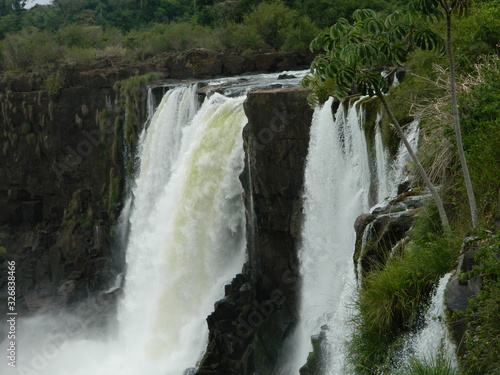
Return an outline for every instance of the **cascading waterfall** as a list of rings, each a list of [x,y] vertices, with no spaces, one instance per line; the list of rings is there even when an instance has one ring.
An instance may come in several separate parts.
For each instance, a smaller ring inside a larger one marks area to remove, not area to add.
[[[345,287],[354,281],[354,273],[349,278],[346,271],[352,269],[352,255],[355,239],[353,224],[357,216],[369,208],[370,172],[367,144],[360,121],[356,104],[351,104],[347,110],[341,104],[333,118],[331,108],[333,100],[329,99],[321,109],[317,109],[314,114],[305,175],[305,196],[304,221],[300,254],[301,268],[303,278],[301,312],[301,329],[303,333],[296,359],[304,363],[310,348],[308,344],[309,336],[318,332],[321,326],[334,318]]]
[[[187,368],[195,367],[205,349],[208,333],[205,319],[213,310],[213,303],[223,297],[223,286],[240,271],[244,260],[245,238],[245,225],[244,208],[241,196],[243,191],[239,178],[244,163],[242,137],[241,133],[246,120],[242,104],[244,97],[230,98],[215,93],[198,108],[195,92],[197,88],[193,85],[174,88],[168,91],[140,138],[138,151],[140,166],[133,190],[127,258],[127,271],[123,299],[120,303],[118,314],[119,328],[115,338],[104,337],[101,341],[88,340],[82,322],[40,315],[23,323],[19,340],[24,346],[19,355],[19,362],[25,364],[21,370],[12,369],[12,374],[60,375],[108,375],[113,374],[182,375]],[[79,335],[68,330],[75,322]]]
[[[305,196],[304,221],[300,254],[301,270],[303,277],[301,311],[301,319],[298,336],[302,337],[295,351],[294,373],[304,363],[311,348],[309,337],[319,332],[322,325],[327,324],[328,328],[325,333],[326,340],[321,345],[329,361],[322,370],[324,374],[338,375],[348,372],[346,357],[346,343],[353,332],[350,324],[353,313],[353,299],[356,288],[352,257],[355,241],[354,223],[357,216],[369,209],[371,183],[377,187],[376,197],[381,200],[396,193],[397,185],[405,180],[404,167],[408,161],[406,150],[401,146],[392,163],[382,141],[379,124],[377,124],[374,143],[375,164],[371,169],[368,148],[363,128],[363,112],[356,103],[351,103],[347,109],[341,104],[334,117],[331,110],[332,98],[323,107],[316,109],[313,119],[305,176]],[[418,138],[418,122],[414,122],[407,131],[411,143],[414,147]]]
[[[119,316],[124,341],[142,349],[138,359],[161,363],[159,368],[168,369],[171,374],[181,373],[186,367],[193,366],[202,354],[207,339],[200,338],[200,332],[206,332],[205,319],[213,308],[213,303],[222,296],[222,285],[238,272],[243,262],[244,238],[244,211],[241,199],[242,189],[237,178],[243,167],[241,131],[245,121],[241,98],[231,99],[215,94],[206,101],[191,121],[194,93],[190,89],[182,93],[182,99],[173,100],[178,106],[177,119],[171,113],[169,96],[156,112],[160,118],[165,111],[170,121],[158,127],[154,118],[147,132],[141,155],[140,173],[135,191],[136,207],[131,218],[131,232],[127,255],[128,269],[125,296]],[[171,96],[180,95],[174,89]],[[161,142],[172,142],[166,146]]]
[[[439,355],[446,360],[451,368],[457,368],[456,345],[452,342],[448,328],[446,324],[446,309],[444,301],[444,295],[451,273],[448,273],[441,278],[433,293],[428,307],[425,313],[422,327],[415,333],[407,336],[404,341],[403,347],[398,353],[397,357],[401,359],[400,362],[395,364],[396,368],[401,369],[409,366],[409,359],[414,358],[425,363],[432,363],[439,359]]]

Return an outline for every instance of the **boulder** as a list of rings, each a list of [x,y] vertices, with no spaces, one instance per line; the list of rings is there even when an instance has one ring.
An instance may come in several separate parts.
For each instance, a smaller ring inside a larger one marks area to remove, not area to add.
[[[406,240],[406,235],[412,226],[415,219],[418,215],[424,202],[431,198],[426,194],[421,195],[414,192],[405,192],[392,199],[387,201],[376,207],[369,213],[360,215],[356,220],[354,226],[356,233],[356,242],[354,256],[355,269],[357,277],[362,279],[367,274],[373,270],[385,264],[393,252],[399,249],[399,245]]]

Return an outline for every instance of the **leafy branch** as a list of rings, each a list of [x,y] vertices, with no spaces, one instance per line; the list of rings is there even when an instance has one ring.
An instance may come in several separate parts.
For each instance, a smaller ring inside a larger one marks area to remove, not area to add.
[[[403,66],[410,52],[416,48],[444,52],[444,43],[442,38],[431,30],[417,28],[414,15],[395,12],[383,19],[374,11],[367,9],[358,9],[353,14],[353,24],[342,18],[330,28],[329,32],[323,33],[311,42],[311,50],[321,50],[325,52],[316,57],[311,66],[311,73],[303,79],[302,85],[313,90],[308,101],[313,105],[324,101],[331,95],[342,101],[351,91],[365,95],[378,97],[423,179],[437,206],[443,228],[448,233],[452,232],[449,221],[441,198],[407,139],[403,130],[386,102],[384,94],[388,92],[389,86],[388,81],[382,76],[380,68]]]

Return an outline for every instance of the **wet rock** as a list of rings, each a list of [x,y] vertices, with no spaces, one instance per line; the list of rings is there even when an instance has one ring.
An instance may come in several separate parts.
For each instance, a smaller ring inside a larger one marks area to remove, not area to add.
[[[308,90],[296,89],[277,89],[257,90],[250,93],[244,105],[248,121],[243,134],[246,153],[246,166],[240,178],[244,187],[244,196],[247,218],[247,249],[248,259],[242,275],[238,275],[226,289],[226,296],[207,319],[209,330],[209,342],[206,353],[200,364],[197,374],[237,374],[272,373],[284,341],[297,322],[298,263],[297,250],[300,231],[299,219],[302,208],[302,192],[305,163],[309,141],[309,129],[312,117],[312,111],[306,101]],[[236,317],[232,317],[234,305],[239,313]]]
[[[447,308],[451,313],[451,328],[457,344],[459,353],[463,353],[465,349],[463,343],[465,334],[467,327],[465,316],[468,306],[468,300],[479,295],[482,287],[482,280],[481,276],[476,276],[466,280],[460,278],[460,275],[472,270],[474,266],[479,264],[475,259],[478,241],[481,239],[477,237],[466,237],[463,242],[461,248],[461,254],[458,260],[458,264],[455,275],[451,279],[447,286],[445,293],[445,303]]]
[[[311,342],[313,347],[313,351],[309,353],[306,364],[301,367],[299,371],[300,375],[320,375],[324,374],[327,369],[326,367],[328,359],[328,351],[325,346],[326,342],[326,332],[328,329],[328,325],[322,325],[320,333],[311,337]]]
[[[418,216],[422,206],[430,197],[426,194],[421,195],[413,191],[411,192],[404,192],[393,199],[383,203],[373,209],[371,213],[360,215],[356,220],[354,226],[356,233],[356,243],[355,247],[354,260],[357,277],[361,279],[372,270],[385,264],[393,252],[398,250],[402,241],[406,241],[406,234],[412,226],[414,221]],[[361,270],[361,274],[357,273]]]
[[[278,76],[278,80],[288,79],[292,79],[297,77],[296,76],[291,74],[281,74]]]

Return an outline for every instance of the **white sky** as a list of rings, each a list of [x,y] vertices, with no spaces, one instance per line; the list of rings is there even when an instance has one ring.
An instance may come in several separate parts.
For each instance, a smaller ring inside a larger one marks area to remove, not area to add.
[[[52,3],[52,0],[29,0],[27,3],[25,8],[28,9],[29,9],[35,5],[38,4],[47,4]]]

